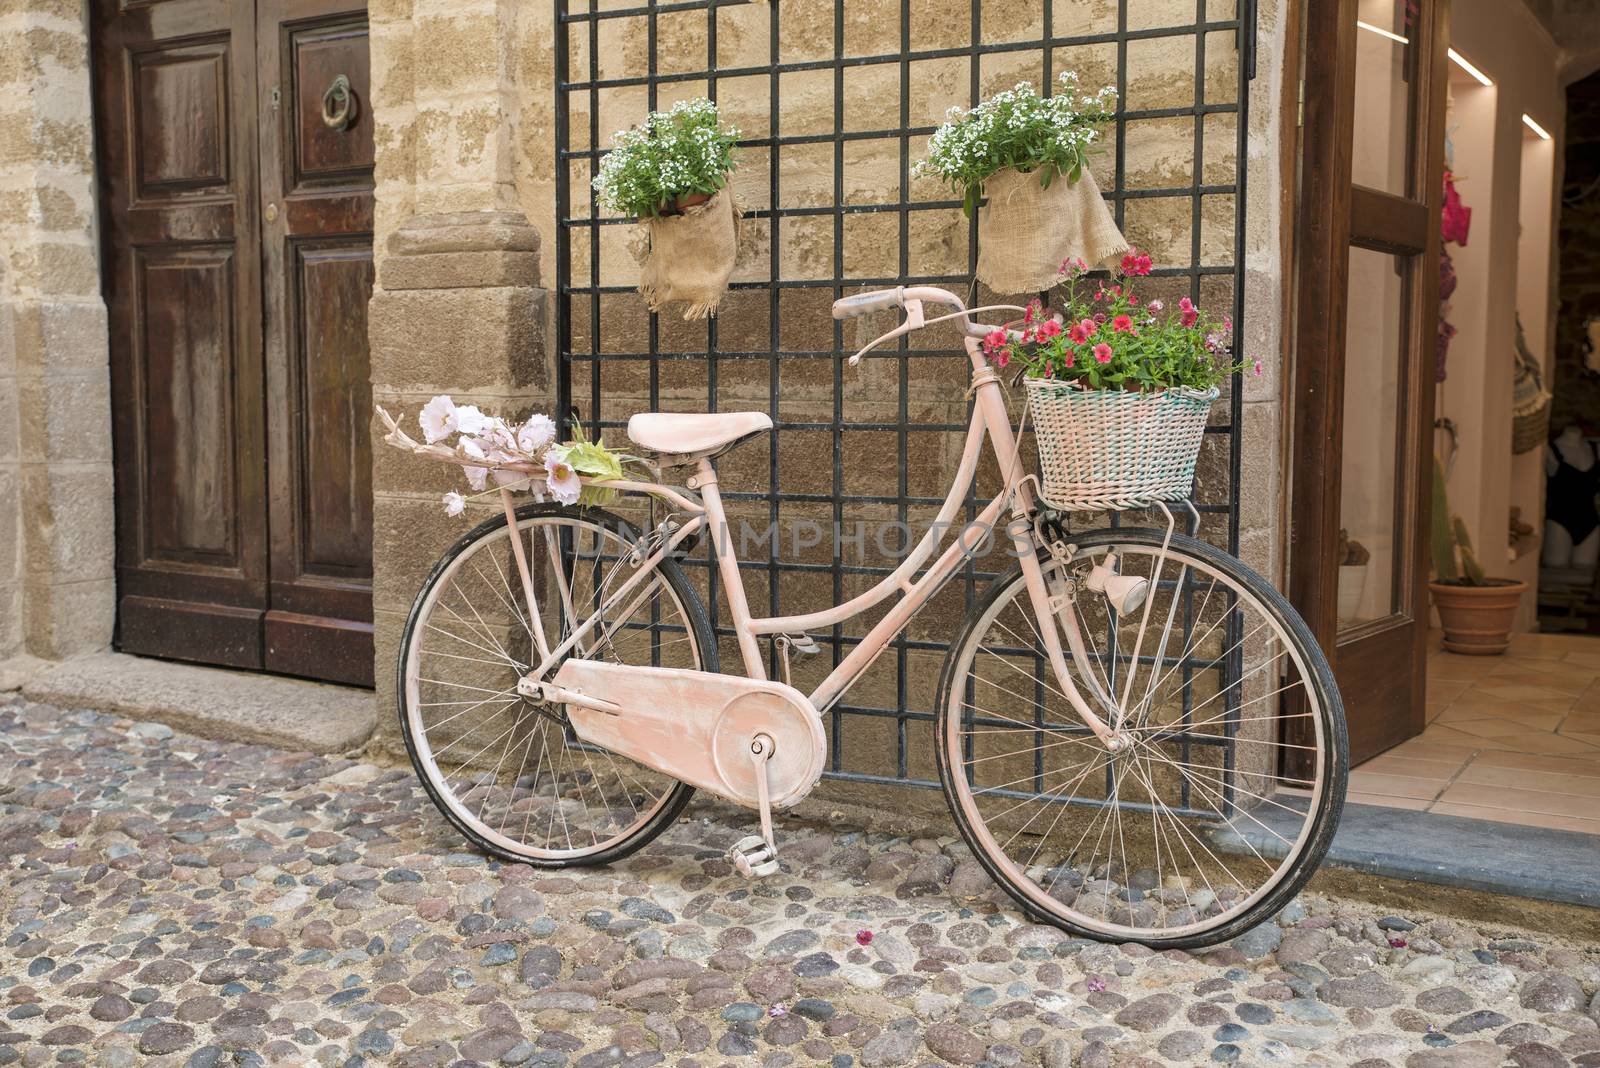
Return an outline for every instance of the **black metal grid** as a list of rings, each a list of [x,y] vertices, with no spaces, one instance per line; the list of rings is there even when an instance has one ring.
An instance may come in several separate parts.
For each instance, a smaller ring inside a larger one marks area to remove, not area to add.
[[[1183,105],[1132,109],[1118,105],[1111,151],[1097,156],[1095,169],[1119,225],[1125,225],[1130,204],[1147,198],[1189,199],[1189,262],[1156,268],[1152,279],[1214,304],[1220,295],[1231,303],[1236,337],[1242,336],[1248,82],[1254,75],[1254,0],[1194,0],[1194,20],[1160,27],[1131,25],[1139,0],[1118,0],[1115,29],[1075,35],[1056,33],[1056,9],[1077,7],[1069,0],[1040,0],[1040,33],[1026,40],[985,40],[982,0],[972,0],[968,41],[957,47],[915,47],[911,25],[926,3],[899,0],[899,49],[866,55],[846,52],[847,0],[832,4],[833,55],[785,58],[783,0],[766,3],[768,63],[718,67],[718,12],[745,0],[689,0],[610,7],[601,0],[555,0],[558,379],[560,411],[579,410],[586,424],[619,439],[626,418],[606,417],[607,378],[647,376],[649,409],[661,408],[662,374],[690,361],[704,366],[705,410],[718,411],[723,366],[766,363],[768,408],[776,425],[768,448],[765,490],[745,493],[729,479],[721,488],[730,508],[763,506],[771,524],[781,523],[781,505],[820,505],[842,526],[857,509],[892,507],[899,522],[943,499],[913,493],[909,476],[912,434],[965,432],[965,422],[912,422],[908,386],[916,359],[943,356],[965,361],[957,350],[913,347],[930,339],[902,339],[895,354],[899,385],[895,420],[846,420],[843,326],[834,324],[828,349],[784,345],[784,295],[805,291],[830,301],[848,292],[902,284],[942,284],[964,291],[977,258],[977,229],[967,232],[967,276],[919,273],[908,244],[916,213],[959,210],[959,199],[912,199],[911,166],[931,126],[912,125],[912,64],[929,60],[967,60],[969,106],[982,99],[983,60],[1004,54],[1037,53],[1047,86],[1056,78],[1056,51],[1098,46],[1114,48],[1116,84],[1122,101],[1128,101],[1128,48],[1139,43],[1193,38],[1193,100]],[[651,314],[640,344],[618,344],[605,325],[633,288],[602,277],[602,230],[633,221],[603,216],[587,181],[603,149],[601,115],[608,100],[643,94],[642,109],[614,125],[640,121],[665,87],[697,86],[716,101],[719,83],[748,77],[767,80],[767,135],[740,140],[741,151],[766,150],[769,206],[743,212],[745,221],[768,226],[767,278],[733,283],[730,300],[749,290],[767,294],[766,346],[722,345],[716,318],[705,323],[703,345],[663,345],[663,320]],[[906,680],[907,654],[945,648],[936,642],[904,635],[890,647],[897,664],[894,705],[841,702],[831,710],[829,776],[860,781],[936,786],[934,778],[911,774],[907,724],[933,719],[932,709],[909,706]],[[1135,122],[1192,119],[1191,182],[1157,188],[1128,186],[1128,130]],[[1225,449],[1226,484],[1198,494],[1204,535],[1237,552],[1242,389],[1235,380],[1224,420],[1208,427],[1213,448]],[[785,603],[784,578],[803,575],[828,576],[834,603],[847,598],[846,582],[880,577],[893,567],[849,563],[836,546],[830,561],[746,560],[747,586],[765,577],[766,614],[792,614],[824,607],[817,603]],[[845,272],[845,226],[848,216],[886,213],[898,219],[898,271],[870,278]],[[846,202],[845,145],[876,140],[898,143],[898,197],[883,203]],[[847,493],[845,433],[863,431],[893,433],[899,472],[896,494]],[[894,124],[867,130],[846,128],[846,72],[876,65],[898,66],[898,101]],[[832,130],[827,132],[782,133],[781,83],[786,74],[832,72]],[[790,492],[781,482],[781,432],[823,432],[831,438],[832,492]],[[830,277],[783,278],[783,219],[831,218],[833,249]],[[785,151],[832,145],[832,202],[824,205],[779,206]],[[830,420],[786,418],[782,395],[784,369],[802,361],[830,361],[834,405]],[[851,719],[893,720],[896,754],[893,768],[846,769],[844,724]],[[641,71],[601,77],[602,29],[617,19],[644,24],[646,63]],[[705,63],[661,69],[661,21],[704,16]],[[1230,198],[1233,218],[1231,260],[1205,262],[1206,198]],[[1210,115],[1233,117],[1233,172],[1226,181],[1208,180],[1207,119]],[[1236,51],[1236,82],[1207,85],[1207,54],[1223,41]],[[701,579],[719,638],[731,634],[708,560]],[[814,636],[837,663],[860,636],[839,627]],[[979,561],[958,580],[967,608],[993,571]],[[575,100],[586,114],[582,127],[572,125]],[[588,261],[583,277],[575,274],[575,251]],[[586,70],[573,71],[573,52],[586,56]],[[976,498],[968,501],[968,518],[977,513]]]

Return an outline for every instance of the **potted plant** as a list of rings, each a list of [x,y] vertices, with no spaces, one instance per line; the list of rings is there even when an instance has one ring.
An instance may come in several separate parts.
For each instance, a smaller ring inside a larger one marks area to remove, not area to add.
[[[1443,649],[1465,655],[1497,655],[1506,651],[1522,595],[1528,590],[1526,582],[1502,578],[1488,578],[1475,555],[1464,521],[1450,512],[1442,467],[1436,458],[1433,478],[1431,536],[1435,576],[1428,585],[1444,631]]]
[[[680,101],[667,112],[650,112],[642,126],[616,132],[611,150],[602,159],[593,183],[603,206],[638,219],[648,229],[649,249],[638,290],[653,312],[672,302],[686,303],[685,320],[713,316],[726,290],[737,256],[737,208],[727,184],[739,130],[721,125],[715,103],[702,98]]]
[[[1337,619],[1340,624],[1350,624],[1359,618],[1371,553],[1362,543],[1350,538],[1347,530],[1341,528],[1336,553],[1339,563],[1337,594]]]
[[[1061,267],[1066,293],[1064,316],[1043,317],[1036,302],[1031,304],[1020,331],[995,330],[983,343],[987,356],[1001,368],[1020,361],[1039,454],[1043,498],[1058,509],[1077,510],[1128,508],[1188,497],[1210,407],[1223,380],[1243,367],[1231,359],[1231,318],[1217,321],[1186,296],[1172,309],[1159,300],[1143,301],[1134,291],[1132,278],[1150,274],[1151,257],[1130,249],[1110,282],[1091,283],[1081,259]]]
[[[1127,248],[1088,167],[1088,150],[1113,114],[1116,90],[1108,86],[1091,95],[1079,92],[1076,72],[1062,73],[1054,95],[1041,98],[1029,82],[1021,82],[970,109],[951,108],[946,121],[930,137],[927,158],[916,165],[914,176],[935,176],[962,195],[964,214],[977,219],[979,234],[977,277],[999,293],[1036,292],[1053,284],[1060,263],[1076,257],[1094,265],[1113,259]]]

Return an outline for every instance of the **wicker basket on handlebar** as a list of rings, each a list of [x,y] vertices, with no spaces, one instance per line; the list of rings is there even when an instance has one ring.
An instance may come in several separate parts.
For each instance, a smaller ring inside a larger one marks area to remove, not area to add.
[[[1197,459],[1211,405],[1220,392],[1178,388],[1149,393],[1086,389],[1056,380],[1027,378],[1025,386],[1039,454],[1043,500],[1052,507],[1066,511],[1094,511],[1139,508],[1161,501],[1182,500],[1191,495]]]

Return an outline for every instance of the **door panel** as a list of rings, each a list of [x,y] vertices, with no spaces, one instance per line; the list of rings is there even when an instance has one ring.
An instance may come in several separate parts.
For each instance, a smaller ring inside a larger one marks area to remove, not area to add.
[[[372,684],[370,417],[367,305],[372,289],[373,138],[366,15],[343,0],[259,0],[263,113],[276,135],[263,140],[264,252],[269,406],[278,416],[268,428],[271,454],[271,606],[267,622],[266,666],[274,670],[313,670],[319,677]]]
[[[249,667],[261,662],[261,618],[267,606],[260,315],[255,203],[254,101],[253,24],[249,10],[217,0],[170,0],[158,6],[124,9],[113,0],[97,0],[93,7],[96,114],[105,288],[110,317],[118,519],[119,647],[127,651]]]
[[[1353,761],[1363,760],[1423,730],[1427,630],[1426,559],[1439,239],[1448,0],[1308,0],[1295,381],[1294,554],[1291,563],[1291,594],[1331,658],[1345,698]]]
[[[134,249],[134,303],[142,329],[132,353],[144,385],[142,414],[147,431],[144,479],[150,501],[162,503],[145,511],[145,543],[148,559],[242,570],[236,523],[237,464],[232,445],[233,405],[230,388],[238,371],[232,324],[235,297],[233,248],[190,245]]]

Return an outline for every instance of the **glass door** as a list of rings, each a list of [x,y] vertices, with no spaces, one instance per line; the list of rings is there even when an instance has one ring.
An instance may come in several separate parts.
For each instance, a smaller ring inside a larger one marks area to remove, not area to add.
[[[1428,615],[1426,542],[1443,142],[1447,0],[1309,0],[1307,11],[1299,237],[1293,512],[1296,536],[1291,552],[1291,593],[1331,656],[1345,699],[1353,760],[1362,760],[1421,732]]]

